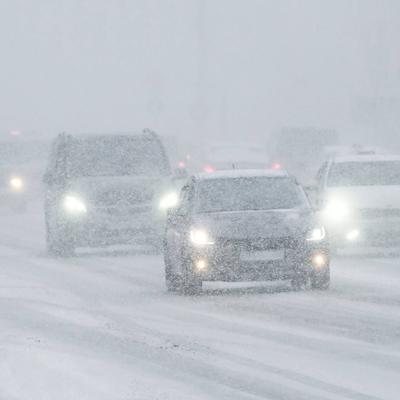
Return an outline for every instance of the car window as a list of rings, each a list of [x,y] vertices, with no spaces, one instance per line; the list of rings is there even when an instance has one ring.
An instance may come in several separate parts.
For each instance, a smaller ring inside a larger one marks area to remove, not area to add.
[[[330,171],[327,184],[331,187],[340,186],[359,186],[400,185],[400,161],[376,161],[372,162],[343,162],[334,164]]]

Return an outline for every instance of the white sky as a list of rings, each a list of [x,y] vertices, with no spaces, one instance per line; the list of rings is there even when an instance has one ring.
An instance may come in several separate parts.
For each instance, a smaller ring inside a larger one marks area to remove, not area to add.
[[[400,72],[399,35],[400,2],[396,0],[297,0],[141,0],[0,0],[0,128],[9,129],[16,128],[54,133],[62,130],[85,131],[111,131],[150,127],[164,133],[190,136],[200,133],[209,136],[262,137],[284,125],[316,125],[335,128],[344,134],[374,137],[380,129],[393,136],[399,122]]]

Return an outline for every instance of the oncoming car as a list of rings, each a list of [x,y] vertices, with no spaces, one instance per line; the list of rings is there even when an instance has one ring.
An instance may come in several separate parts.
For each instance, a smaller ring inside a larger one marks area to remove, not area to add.
[[[362,155],[342,156],[325,163],[321,168],[317,177],[317,202],[319,207],[332,244],[338,247],[359,245],[376,246],[400,245],[400,156],[366,154]]]
[[[237,170],[228,172],[205,173],[192,177],[182,189],[179,205],[169,212],[166,230],[164,249],[166,283],[168,290],[179,290],[185,293],[192,294],[201,291],[203,281],[261,281],[282,279],[291,280],[293,287],[299,288],[310,281],[313,288],[327,289],[330,281],[329,258],[329,250],[324,228],[316,220],[313,211],[303,190],[292,177],[281,171],[265,170]]]
[[[60,134],[54,142],[44,180],[47,186],[45,204],[45,210],[47,237],[47,246],[49,253],[59,255],[70,255],[76,247],[134,243],[147,244],[161,248],[166,210],[177,201],[177,194],[171,190],[171,176],[169,162],[158,136],[149,130],[139,134],[74,135]]]
[[[45,164],[44,160],[48,151],[48,144],[46,140],[42,139],[33,140],[29,137],[8,137],[0,142],[0,204],[10,207],[13,211],[24,212],[29,202],[42,195],[42,188],[41,179]]]

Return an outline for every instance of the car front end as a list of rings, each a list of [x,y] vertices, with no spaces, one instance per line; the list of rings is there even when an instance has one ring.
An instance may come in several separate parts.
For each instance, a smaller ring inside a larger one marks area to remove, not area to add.
[[[385,188],[374,187],[368,188],[348,188],[340,193],[340,195],[330,193],[321,209],[321,216],[325,226],[329,234],[331,242],[335,247],[349,247],[364,246],[387,247],[400,245],[400,201],[396,201],[397,196],[400,200],[400,188],[389,186]]]
[[[194,270],[205,281],[258,281],[294,279],[298,276],[312,276],[316,278],[329,272],[329,249],[325,231],[322,226],[312,225],[308,226],[304,217],[300,216],[295,212],[269,212],[262,213],[258,212],[246,217],[247,221],[252,232],[248,232],[237,220],[237,215],[231,215],[235,222],[226,224],[227,229],[222,228],[221,219],[217,217],[219,229],[203,228],[208,224],[200,224],[201,228],[193,227],[188,234],[188,254]]]
[[[95,178],[82,179],[78,184],[71,187],[59,198],[58,211],[58,220],[62,222],[65,234],[69,236],[76,246],[92,246],[133,243],[159,245],[163,235],[167,209],[172,206],[176,200],[176,192],[170,188],[165,181],[152,179],[133,179],[121,177],[114,177],[108,180],[104,178],[100,180]]]

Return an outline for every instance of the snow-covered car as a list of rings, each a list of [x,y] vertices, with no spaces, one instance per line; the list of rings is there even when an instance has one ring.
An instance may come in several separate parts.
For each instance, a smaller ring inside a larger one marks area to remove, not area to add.
[[[365,154],[338,157],[323,164],[317,175],[316,200],[329,235],[331,243],[339,247],[358,244],[364,244],[370,246],[388,246],[400,244],[400,156]]]
[[[313,288],[328,289],[330,279],[328,243],[323,226],[319,224],[301,186],[283,171],[265,170],[216,171],[213,175],[205,173],[192,177],[182,189],[180,199],[177,207],[169,211],[165,237],[164,250],[166,285],[169,290],[179,290],[185,293],[191,294],[201,291],[203,281],[260,281],[284,279],[291,280],[293,287],[298,288],[308,281]]]
[[[34,198],[41,195],[42,186],[41,181],[45,165],[43,161],[48,151],[48,145],[47,141],[38,139],[34,140],[26,137],[8,137],[0,141],[0,204],[5,205],[16,211],[21,212],[25,210],[29,201]]]
[[[161,247],[166,209],[177,201],[177,193],[172,189],[170,165],[159,137],[150,131],[146,131],[140,134],[71,135],[63,133],[57,137],[53,146],[44,180],[47,186],[45,204],[45,210],[47,234],[47,248],[50,253],[60,255],[70,254],[76,247],[131,243],[136,241]]]

